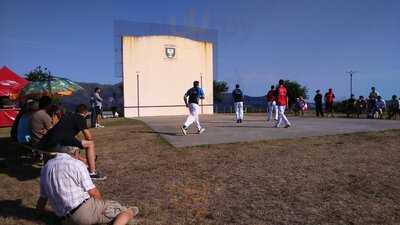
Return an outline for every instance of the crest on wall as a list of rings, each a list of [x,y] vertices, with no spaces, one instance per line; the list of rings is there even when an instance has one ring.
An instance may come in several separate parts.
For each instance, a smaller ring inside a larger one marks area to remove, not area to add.
[[[175,47],[165,47],[165,53],[167,57],[168,58],[170,59],[175,58],[176,54],[176,50]]]

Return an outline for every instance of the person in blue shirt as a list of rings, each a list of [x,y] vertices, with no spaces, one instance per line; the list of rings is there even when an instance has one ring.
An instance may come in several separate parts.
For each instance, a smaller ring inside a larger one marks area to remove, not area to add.
[[[238,84],[236,84],[236,88],[233,90],[232,95],[234,101],[234,105],[236,116],[236,122],[238,123],[242,123],[243,117],[243,104],[244,98],[243,93],[240,88],[240,85]]]
[[[39,109],[39,107],[38,102],[37,102],[33,100],[28,100],[25,107],[25,111],[21,117],[17,126],[17,139],[18,143],[23,144],[30,144],[31,139],[30,136],[29,125],[29,121],[33,113]]]
[[[199,135],[205,131],[205,128],[202,128],[199,121],[199,114],[200,110],[199,101],[200,99],[204,99],[204,94],[203,89],[199,87],[199,83],[198,81],[194,81],[193,83],[193,87],[188,90],[185,94],[184,97],[184,101],[186,106],[189,110],[189,114],[186,121],[182,127],[181,128],[183,135],[187,135],[187,132],[190,125],[195,122],[197,127]]]

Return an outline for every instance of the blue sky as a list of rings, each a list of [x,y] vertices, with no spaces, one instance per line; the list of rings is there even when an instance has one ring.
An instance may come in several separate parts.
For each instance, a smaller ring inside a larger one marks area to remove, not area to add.
[[[218,60],[218,79],[227,81],[231,87],[238,81],[248,95],[259,96],[264,94],[267,86],[274,84],[281,78],[295,80],[309,87],[311,95],[318,88],[324,90],[332,86],[339,97],[349,96],[349,77],[345,72],[349,70],[359,71],[354,77],[354,93],[366,95],[372,85],[376,86],[385,98],[389,98],[392,94],[400,95],[400,1],[390,0],[239,0],[232,1],[221,0],[137,1],[128,0],[124,1],[105,1],[9,0],[0,0],[0,65],[7,65],[18,73],[24,74],[38,65],[46,65],[52,72],[78,81],[108,83],[117,83],[120,79],[115,74],[114,64],[113,20],[122,20],[193,26],[217,29],[219,33]]]

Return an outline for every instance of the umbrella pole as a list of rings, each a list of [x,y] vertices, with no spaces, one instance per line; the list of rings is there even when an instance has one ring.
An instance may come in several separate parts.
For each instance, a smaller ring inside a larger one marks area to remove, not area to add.
[[[52,96],[51,83],[51,75],[49,71],[48,80],[48,86],[49,96],[51,97]]]

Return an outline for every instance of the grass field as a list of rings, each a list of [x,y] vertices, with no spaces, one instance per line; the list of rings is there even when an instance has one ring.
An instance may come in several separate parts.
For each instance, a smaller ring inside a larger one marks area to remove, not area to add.
[[[364,133],[292,140],[265,141],[250,143],[227,144],[175,149],[139,120],[107,120],[106,128],[93,130],[99,158],[97,167],[109,176],[107,181],[96,183],[105,198],[117,200],[125,204],[138,206],[140,210],[140,224],[152,225],[157,224],[219,224],[245,224],[250,225],[273,224],[400,224],[400,131],[396,130],[374,133]],[[26,162],[21,165],[16,164],[13,149],[7,137],[8,131],[0,128],[0,224],[56,224],[56,218],[52,215],[38,215],[33,208],[37,198],[40,167]]]

